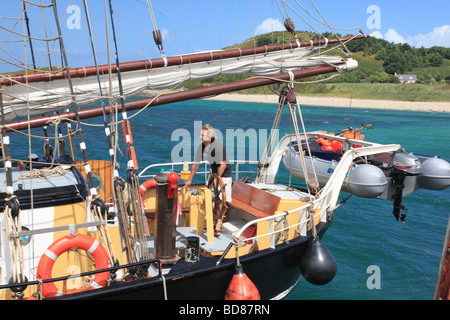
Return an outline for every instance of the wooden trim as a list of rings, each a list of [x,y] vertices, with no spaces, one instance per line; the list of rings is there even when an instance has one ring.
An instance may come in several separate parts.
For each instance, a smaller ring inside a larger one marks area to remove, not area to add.
[[[113,173],[112,164],[110,161],[100,160],[89,160],[89,164],[91,169],[91,173],[97,176],[101,179],[102,186],[97,192],[105,203],[113,202],[114,198],[114,194],[112,184]],[[83,164],[84,162],[80,160],[73,163],[80,172],[86,180],[86,176]]]
[[[236,180],[233,185],[232,190],[232,202],[229,202],[228,204],[243,211],[247,212],[251,214],[257,218],[261,218],[273,215],[278,208],[281,198],[254,187],[249,184],[244,183],[238,180]]]

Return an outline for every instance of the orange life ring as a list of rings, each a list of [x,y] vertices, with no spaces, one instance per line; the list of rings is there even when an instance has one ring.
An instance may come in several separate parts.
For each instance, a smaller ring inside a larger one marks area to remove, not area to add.
[[[106,249],[95,239],[89,236],[80,234],[66,236],[57,240],[52,244],[48,248],[41,257],[37,269],[37,279],[46,280],[52,278],[52,269],[55,261],[62,253],[75,248],[84,250],[92,256],[95,260],[96,270],[100,270],[110,267],[110,260]],[[96,274],[93,280],[86,290],[90,290],[105,287],[107,284],[109,278],[110,272],[109,271]],[[48,282],[41,285],[41,290],[44,297],[47,298],[63,295],[67,293],[60,291],[53,282]]]
[[[144,210],[147,209],[144,204],[144,195],[147,190],[155,187],[156,185],[156,180],[154,179],[149,179],[141,184],[139,188],[141,199],[141,200]]]
[[[149,179],[140,185],[140,191],[141,197],[143,197],[145,192],[146,191],[151,188],[152,188],[156,186],[156,180],[154,179]]]

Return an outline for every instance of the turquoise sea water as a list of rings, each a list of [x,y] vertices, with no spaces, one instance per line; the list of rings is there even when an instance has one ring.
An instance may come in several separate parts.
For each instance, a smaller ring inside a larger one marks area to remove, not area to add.
[[[392,214],[392,202],[373,199],[360,199],[355,196],[335,211],[335,220],[322,241],[334,255],[339,265],[335,280],[324,286],[313,286],[301,278],[296,288],[287,298],[288,300],[301,299],[432,299],[433,295],[450,208],[450,189],[442,191],[421,190],[404,198],[403,203],[408,211],[405,225],[396,221]],[[254,130],[259,133],[271,128],[277,105],[271,104],[193,100],[170,105],[150,108],[130,120],[140,169],[151,164],[171,161],[171,152],[182,140],[176,132],[188,133],[195,139],[194,121],[209,123],[224,133],[231,129]],[[450,113],[413,112],[384,110],[302,106],[303,116],[307,131],[324,130],[337,133],[348,126],[359,127],[363,124],[372,124],[372,128],[363,132],[368,141],[383,143],[400,143],[406,151],[430,155],[439,155],[446,160],[450,159],[449,139],[450,135]],[[89,158],[109,159],[103,128],[83,126]],[[13,158],[23,156],[18,150],[26,144],[26,138],[13,133],[11,138]],[[372,275],[369,266],[378,266],[381,287],[377,289],[368,289],[367,280]],[[280,128],[280,137],[289,131],[288,117],[285,113]],[[284,165],[280,164],[280,180],[287,181],[289,177]],[[42,147],[40,146],[31,151],[42,155]],[[194,150],[196,140],[192,140],[192,155]],[[121,160],[121,167],[126,168],[125,160]],[[257,148],[253,143],[248,149]],[[102,123],[101,119],[90,122]],[[247,150],[246,158],[252,153]],[[49,127],[51,135],[54,129]],[[35,132],[42,135],[42,131]]]

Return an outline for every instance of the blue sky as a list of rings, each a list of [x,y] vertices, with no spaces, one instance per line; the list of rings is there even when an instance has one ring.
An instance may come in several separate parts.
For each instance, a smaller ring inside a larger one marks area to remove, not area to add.
[[[255,34],[282,29],[283,18],[275,0],[151,0],[157,25],[164,37],[164,50],[167,56],[222,48],[244,40]],[[372,34],[392,42],[406,42],[415,47],[430,47],[434,45],[450,47],[450,0],[433,0],[429,1],[415,0],[339,0],[315,0],[314,3],[331,26],[339,28],[347,28],[354,27],[363,29],[365,33]],[[146,0],[112,0],[120,60],[125,61],[161,57],[152,39],[152,26]],[[93,65],[83,4],[82,0],[58,0],[58,10],[70,64],[75,67]],[[107,63],[104,25],[105,20],[102,0],[88,0],[94,29],[99,63]],[[294,20],[297,30],[311,30],[310,26],[303,22],[297,13],[301,15],[320,32],[329,31],[327,27],[319,24],[300,8],[295,0],[286,1],[296,12],[288,8],[288,14]],[[10,60],[12,56],[23,59],[23,44],[10,44],[4,41],[1,45],[0,58]],[[44,37],[41,9],[30,11],[31,34],[35,37]],[[21,8],[19,0],[3,2],[1,16],[18,16]],[[39,66],[45,63],[42,53],[45,47],[43,42],[34,41],[35,50]],[[320,18],[318,13],[309,1],[298,1],[313,15]],[[46,31],[54,36],[56,31],[53,24],[48,22]],[[44,9],[47,21],[53,20],[52,9]],[[13,40],[13,36],[5,37],[5,31],[0,31],[0,41]],[[0,19],[2,25],[13,26],[12,20]],[[15,25],[15,32],[24,32],[22,23]],[[340,31],[336,32],[356,34],[357,30]],[[0,71],[4,72],[7,67],[0,63]],[[45,4],[51,0],[43,0]],[[14,49],[6,49],[8,45]]]

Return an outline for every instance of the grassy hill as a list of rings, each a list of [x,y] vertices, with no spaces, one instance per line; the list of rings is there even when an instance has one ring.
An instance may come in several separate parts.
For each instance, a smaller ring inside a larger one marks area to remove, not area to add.
[[[349,72],[344,72],[339,76],[325,82],[310,84],[301,84],[296,86],[298,92],[303,95],[320,96],[333,96],[349,98],[370,99],[381,99],[407,101],[450,101],[450,48],[437,47],[429,48],[413,48],[406,44],[393,44],[381,39],[369,38],[369,39],[351,41],[347,46],[359,64],[359,68]],[[275,32],[246,40],[229,48],[241,48],[287,42],[293,37],[289,33]],[[212,79],[188,82],[184,85],[187,89],[223,83],[245,79],[249,75],[239,76],[218,76]],[[415,84],[401,84],[394,73],[416,74],[419,82]],[[273,92],[268,88],[262,87],[240,91],[247,94],[270,94]],[[300,41],[314,39],[318,36],[310,32],[296,32]],[[324,75],[304,80],[308,81],[326,78],[330,75]],[[333,37],[327,33],[326,37]]]

